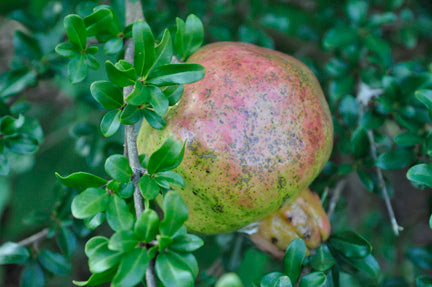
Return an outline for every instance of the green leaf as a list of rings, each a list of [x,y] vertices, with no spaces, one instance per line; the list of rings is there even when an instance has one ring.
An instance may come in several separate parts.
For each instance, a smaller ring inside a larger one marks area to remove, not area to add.
[[[408,131],[397,135],[394,139],[395,143],[401,146],[405,146],[407,147],[414,146],[421,143],[423,140],[423,138],[413,133]]]
[[[45,286],[45,277],[42,269],[38,263],[37,262],[33,262],[29,264],[23,269],[23,270],[21,274],[20,286],[23,287],[41,287]]]
[[[3,264],[22,264],[29,258],[30,254],[27,248],[26,248],[19,244],[12,242],[6,242],[0,246],[0,265]]]
[[[432,187],[432,164],[428,163],[424,163],[426,164],[419,164],[412,167],[408,170],[407,174],[407,178],[411,181],[417,184],[420,184],[425,185],[429,187]]]
[[[356,258],[350,258],[349,261],[352,266],[361,272],[362,272],[373,278],[377,279],[381,273],[379,264],[373,256],[374,255],[370,254],[369,255],[363,258],[358,259]]]
[[[130,64],[125,61],[121,60],[114,65],[112,62],[108,61],[105,62],[105,67],[107,75],[110,81],[116,85],[120,87],[124,87],[134,85],[136,81],[137,76],[137,72],[133,66],[129,66]]]
[[[155,56],[154,39],[151,29],[147,23],[143,21],[138,21],[133,24],[132,33],[133,37],[135,50],[134,55],[134,64],[137,70],[138,76],[143,76],[147,75],[155,60]]]
[[[123,98],[122,91],[118,87],[114,86],[111,82],[105,81],[96,81],[91,84],[90,89],[92,95],[95,100],[103,107],[108,110],[120,108],[123,104]]]
[[[288,275],[292,282],[296,282],[300,274],[303,262],[305,258],[306,254],[306,245],[302,239],[296,238],[290,243],[285,253],[283,261],[284,265],[284,273]]]
[[[129,198],[133,195],[134,189],[134,184],[131,182],[127,183],[125,183],[120,186],[120,190],[118,191],[118,195],[125,199]]]
[[[175,86],[170,86],[163,90],[163,92],[168,99],[170,107],[176,104],[181,98],[183,94],[184,90],[184,86],[182,85],[173,85]]]
[[[86,50],[87,54],[96,54],[98,52],[99,48],[96,46],[89,46]]]
[[[175,40],[175,48],[177,52],[183,60],[185,59],[197,51],[201,45],[204,39],[204,30],[203,25],[200,19],[192,14],[187,17],[185,24],[180,18],[176,18],[177,24],[177,30]]]
[[[234,273],[230,272],[232,273],[226,273],[221,276],[218,280],[215,285],[215,287],[244,287],[238,275]]]
[[[72,256],[75,250],[77,245],[77,241],[76,237],[72,231],[68,228],[66,226],[62,225],[59,230],[57,236],[57,242],[62,252],[69,258]]]
[[[150,103],[157,114],[161,116],[165,115],[168,110],[169,105],[169,101],[168,100],[163,93],[161,89],[157,87],[152,87],[150,94],[149,92],[150,99]]]
[[[155,52],[156,56],[152,67],[150,70],[156,67],[170,63],[173,55],[173,50],[171,37],[170,33],[168,29],[165,29],[161,42],[155,47]]]
[[[59,174],[56,172],[55,174],[57,178],[63,185],[80,190],[80,191],[90,187],[100,187],[106,184],[107,182],[106,180],[102,178],[89,173],[83,172],[76,172],[64,177],[63,177]]]
[[[22,32],[23,31],[16,30],[13,39],[13,43],[16,55],[20,57],[26,58],[30,60],[39,60],[42,56],[42,52],[38,42],[33,36],[27,34]]]
[[[184,145],[174,139],[175,138],[169,137],[171,138],[166,139],[160,148],[157,150],[150,156],[147,169],[148,169],[149,174],[152,174],[173,169],[180,165],[183,158],[184,152]]]
[[[60,254],[44,249],[39,254],[38,259],[42,266],[49,271],[54,274],[63,275],[70,273],[71,269],[71,264],[65,257]]]
[[[188,211],[186,206],[183,200],[179,194],[175,192],[171,191],[165,195],[164,200],[164,218],[160,225],[160,230],[162,235],[171,236],[177,232],[188,218]]]
[[[145,109],[142,111],[145,118],[150,125],[152,127],[156,129],[161,130],[166,126],[166,123],[164,119],[153,111],[148,109]]]
[[[81,54],[72,58],[68,65],[68,76],[70,81],[74,84],[78,83],[82,81],[87,77],[88,71],[87,58],[85,54]]]
[[[133,174],[132,169],[130,168],[128,159],[122,155],[116,154],[109,157],[108,157],[105,163],[105,172],[113,178],[121,182],[129,182]]]
[[[138,107],[133,105],[127,104],[121,113],[120,118],[121,123],[125,124],[126,125],[131,125],[137,123],[141,118],[141,112],[138,108]]]
[[[100,65],[96,57],[88,53],[86,55],[87,59],[87,63],[88,67],[94,70],[98,70],[100,66]]]
[[[152,70],[148,76],[147,81],[148,83],[153,84],[157,86],[163,86],[179,84],[186,84],[195,82],[201,80],[204,76],[205,72],[204,67],[199,64],[182,63],[184,64],[170,64],[159,66]]]
[[[162,253],[157,256],[155,267],[155,270],[158,277],[165,286],[188,287],[194,286],[194,279],[193,275],[191,271],[184,267],[184,265],[173,258],[171,252],[165,252],[167,253]]]
[[[346,7],[346,11],[349,17],[352,21],[356,23],[360,23],[364,21],[367,15],[368,9],[368,2],[363,0],[352,0],[347,2]]]
[[[59,44],[55,47],[55,49],[56,53],[64,57],[72,58],[73,57],[79,54],[80,52],[79,48],[74,44],[70,42],[63,42]]]
[[[108,137],[112,136],[119,130],[120,126],[120,117],[121,111],[119,110],[113,110],[105,114],[101,121],[100,125],[100,129],[102,133],[105,137]]]
[[[362,237],[358,234],[354,232],[350,231],[346,231],[344,232],[338,233],[331,236],[329,241],[332,247],[339,251],[345,256],[349,258],[363,258],[370,254],[372,250],[372,247],[367,240]]]
[[[105,220],[105,214],[104,212],[100,212],[95,215],[84,219],[84,223],[87,228],[91,230],[93,230],[100,226]]]
[[[335,262],[334,258],[326,244],[321,244],[315,251],[315,253],[311,256],[310,260],[310,264],[313,269],[314,267],[314,270],[321,271],[323,272],[328,270],[332,267],[334,266]]]
[[[143,85],[141,81],[136,81],[133,91],[130,93],[126,99],[126,102],[129,104],[136,105],[140,105],[144,104],[149,103],[150,99],[150,94],[153,88],[158,88],[154,86],[147,86]]]
[[[432,118],[432,89],[422,89],[415,92],[415,97],[421,102],[425,105],[429,112],[430,117]]]
[[[7,158],[4,154],[0,154],[0,175],[5,176],[9,174],[10,170],[10,166]],[[1,215],[1,211],[0,209],[0,213]]]
[[[70,14],[64,18],[64,27],[67,35],[71,43],[72,43],[76,45],[82,50],[86,48],[87,40],[87,35],[86,28],[84,22],[84,20],[79,16],[74,14]]]
[[[423,269],[432,269],[432,253],[431,253],[429,248],[415,247],[411,247],[413,248],[409,248],[405,256],[417,266]]]
[[[157,213],[153,210],[149,209],[147,209],[140,215],[135,224],[134,229],[135,233],[139,239],[147,243],[148,243],[155,239],[159,231],[159,217]]]
[[[263,287],[272,287],[277,286],[276,283],[277,282],[279,278],[284,276],[284,274],[280,272],[273,272],[268,274],[267,274],[261,279],[260,286]],[[290,286],[289,284],[288,286]]]
[[[107,55],[115,55],[120,52],[123,48],[123,39],[121,38],[115,37],[117,38],[113,38],[107,41],[104,46],[104,53]]]
[[[370,148],[369,143],[369,141],[366,130],[361,127],[360,127],[353,132],[351,140],[351,144],[353,153],[357,158],[366,156],[369,152]]]
[[[314,273],[310,273],[302,277],[301,281],[300,279],[299,287],[320,287],[325,286],[326,282],[326,275],[322,272],[312,272]]]
[[[385,41],[373,35],[369,35],[364,39],[366,47],[377,55],[380,60],[385,66],[389,66],[391,64],[392,60],[391,48],[389,44]]]
[[[113,278],[117,270],[116,268],[112,268],[100,273],[96,273],[91,275],[90,278],[86,281],[75,281],[74,279],[73,284],[74,284],[78,286],[98,286],[105,283],[112,281]]]
[[[353,43],[357,40],[358,36],[356,30],[350,27],[337,27],[330,29],[325,35],[323,41],[323,47],[326,49],[333,49],[338,48],[345,47]]]
[[[386,170],[394,170],[401,169],[409,165],[413,161],[415,157],[412,151],[406,150],[393,150],[395,151],[391,151],[385,152],[379,155],[376,161],[376,165],[380,168]]]
[[[199,236],[190,234],[182,234],[174,237],[172,243],[169,247],[169,249],[179,252],[183,252],[187,253],[196,251],[198,249],[204,245],[203,241]]]
[[[145,199],[149,200],[153,200],[159,195],[160,189],[159,185],[157,184],[155,180],[148,175],[146,174],[141,177],[139,182],[139,186],[142,194]]]
[[[36,72],[25,67],[19,69],[13,70],[5,74],[4,83],[0,87],[0,96],[3,98],[7,98],[16,94],[22,91],[28,86],[36,84],[37,76]]]
[[[92,14],[84,18],[85,25],[87,26],[87,34],[90,36],[97,36],[102,35],[115,36],[121,31],[120,26],[111,8],[107,6],[100,6],[94,9],[96,10]]]
[[[134,217],[130,211],[124,199],[114,194],[111,198],[106,211],[107,220],[111,228],[116,231],[127,230],[132,228],[134,221]]]
[[[113,234],[113,235],[110,239],[108,244],[108,248],[111,250],[125,252],[131,251],[133,249],[137,246],[139,242],[137,237],[135,234],[132,230],[122,230]]]
[[[10,137],[8,137],[5,144],[8,149],[15,153],[22,154],[30,154],[36,151],[38,147],[38,140],[32,137],[27,134],[17,134],[17,135]]]
[[[71,207],[72,213],[75,218],[82,219],[92,216],[106,209],[109,199],[107,192],[103,189],[99,188],[88,188],[73,199]]]
[[[98,236],[99,237],[94,237],[87,242],[85,248],[85,252],[89,259],[89,268],[92,273],[100,273],[108,270],[112,268],[117,265],[120,260],[122,253],[116,252],[118,251],[113,251],[108,249],[108,239]]]
[[[144,276],[148,265],[149,261],[146,248],[136,248],[126,254],[124,254],[120,262],[119,268],[113,280],[112,285],[113,287],[134,286],[140,282]]]
[[[274,285],[274,287],[292,287],[292,284],[290,278],[287,276],[282,276],[278,278]]]

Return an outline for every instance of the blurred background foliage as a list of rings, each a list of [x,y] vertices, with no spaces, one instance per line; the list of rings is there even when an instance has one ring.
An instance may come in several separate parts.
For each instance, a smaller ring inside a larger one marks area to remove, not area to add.
[[[428,224],[432,207],[432,169],[427,165],[412,170],[408,180],[406,174],[411,166],[431,163],[432,149],[431,121],[432,93],[432,2],[428,0],[359,0],[341,1],[319,0],[189,0],[142,0],[144,13],[156,36],[160,35],[165,27],[175,25],[175,18],[193,13],[202,19],[206,32],[206,43],[218,41],[244,41],[279,50],[293,56],[307,64],[318,77],[332,111],[335,128],[335,145],[331,160],[311,187],[320,194],[326,208],[338,188],[343,192],[331,217],[333,231],[353,229],[370,241],[381,267],[377,283],[372,283],[362,275],[352,276],[345,273],[341,278],[341,286],[432,286],[427,280],[419,281],[419,276],[432,275],[432,232]],[[72,257],[72,271],[63,276],[48,276],[46,286],[71,286],[71,279],[83,279],[88,275],[82,246],[90,233],[82,224],[72,219],[68,211],[72,193],[57,183],[54,171],[65,174],[81,170],[103,175],[103,161],[110,154],[122,152],[122,134],[106,140],[97,127],[104,110],[90,97],[89,84],[94,80],[107,78],[102,69],[90,70],[87,80],[75,85],[70,84],[67,77],[67,61],[54,53],[54,47],[64,39],[63,17],[72,12],[85,17],[97,4],[111,4],[123,24],[124,1],[81,1],[9,0],[0,2],[0,141],[0,173],[4,175],[0,177],[0,242],[17,241],[50,225],[53,235],[64,227],[78,237],[76,251]],[[267,272],[280,270],[280,262],[257,250],[245,235],[237,233],[204,238],[207,244],[196,253],[201,269],[198,286],[213,286],[216,277],[228,271],[236,271],[245,286],[249,286]],[[0,267],[0,286],[18,286],[22,269],[14,264]],[[383,197],[389,193],[398,223],[405,228],[398,237],[394,236]],[[56,250],[55,240],[40,243]],[[103,46],[95,56],[102,59]],[[111,56],[114,61],[122,51]],[[383,187],[380,173],[385,183]]]

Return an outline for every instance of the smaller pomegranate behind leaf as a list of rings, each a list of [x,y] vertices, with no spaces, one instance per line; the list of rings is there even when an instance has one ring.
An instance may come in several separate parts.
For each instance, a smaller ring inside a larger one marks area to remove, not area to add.
[[[269,253],[275,257],[282,258],[290,242],[296,238],[300,238],[304,240],[309,249],[317,248],[323,241],[327,240],[330,234],[330,224],[326,214],[321,204],[319,196],[308,189],[302,192],[294,199],[285,203],[280,209],[264,218],[259,223],[257,232],[251,235],[252,240],[262,250]]]

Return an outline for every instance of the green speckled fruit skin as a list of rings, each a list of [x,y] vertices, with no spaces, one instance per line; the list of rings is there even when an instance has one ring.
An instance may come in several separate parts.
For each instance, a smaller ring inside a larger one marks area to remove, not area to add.
[[[322,169],[329,157],[332,149],[333,129],[330,113],[317,79],[306,66],[294,58],[279,52],[245,43],[221,42],[205,46],[189,58],[188,62],[199,63],[205,67],[206,74],[203,80],[186,86],[182,100],[167,116],[167,127],[161,131],[152,129],[147,123],[143,123],[138,138],[138,152],[149,154],[159,148],[165,139],[172,135],[186,141],[185,157],[177,170],[185,180],[186,188],[179,190],[189,209],[189,218],[186,225],[190,231],[207,234],[212,234],[232,232],[253,222],[278,209],[285,200],[292,198],[307,187]]]

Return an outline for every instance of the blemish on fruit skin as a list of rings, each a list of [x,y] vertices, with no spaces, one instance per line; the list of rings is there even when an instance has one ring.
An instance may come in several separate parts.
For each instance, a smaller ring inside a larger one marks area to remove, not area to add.
[[[153,130],[145,123],[141,129],[139,151],[149,153],[157,149],[170,134],[174,134],[187,141],[184,159],[177,171],[185,177],[186,190],[179,190],[191,211],[187,225],[190,229],[203,233],[214,233],[229,232],[256,220],[279,207],[284,199],[291,198],[308,185],[323,167],[331,152],[333,131],[330,114],[321,90],[315,77],[302,63],[284,54],[248,44],[223,42],[207,45],[190,58],[190,62],[201,63],[206,69],[206,76],[201,82],[186,85],[182,101],[167,115],[167,127],[162,131]],[[214,195],[223,207],[223,213],[217,211]]]

